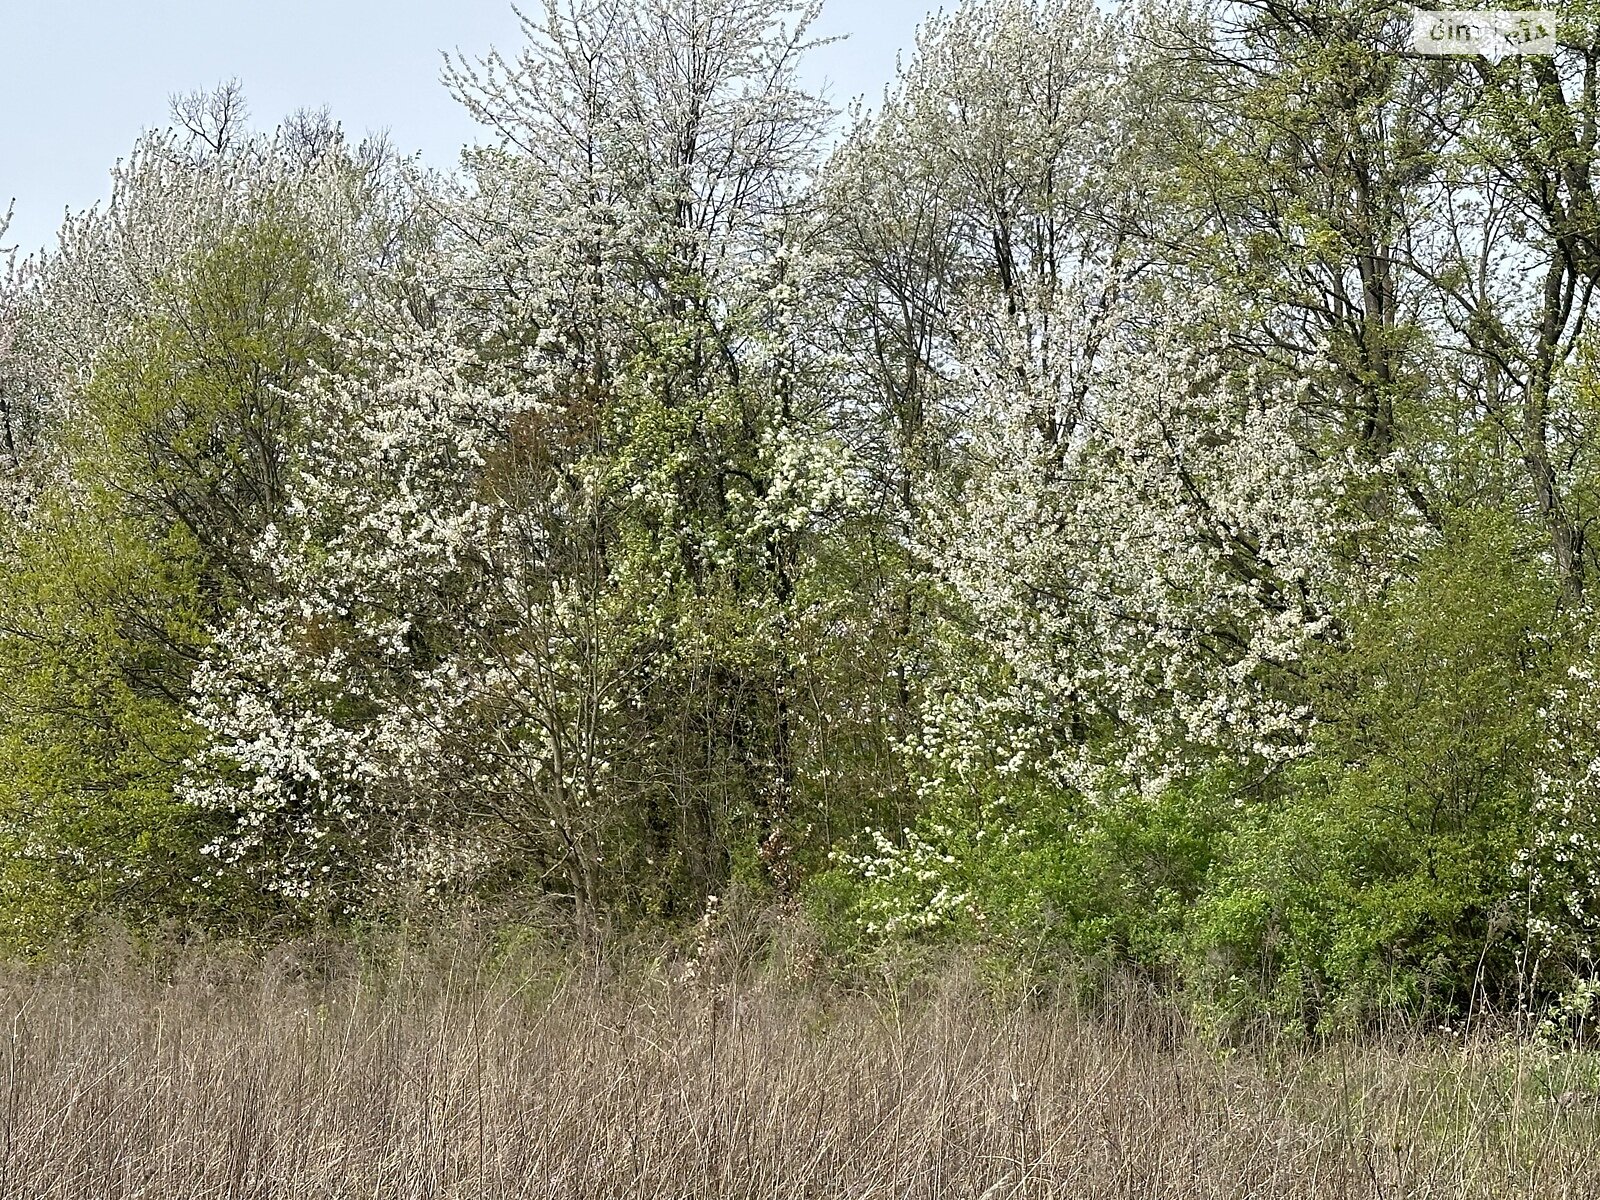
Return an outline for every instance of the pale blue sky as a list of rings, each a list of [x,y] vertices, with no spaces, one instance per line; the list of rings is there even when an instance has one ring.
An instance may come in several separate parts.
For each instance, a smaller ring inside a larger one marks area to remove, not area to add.
[[[352,134],[387,128],[399,150],[418,151],[433,166],[452,166],[459,146],[475,135],[475,127],[439,84],[440,51],[459,49],[470,55],[517,45],[517,22],[505,0],[0,0],[0,43],[6,50],[6,68],[0,72],[0,210],[15,196],[15,219],[6,241],[28,251],[51,240],[65,207],[82,208],[104,196],[109,166],[129,149],[140,129],[165,122],[169,95],[206,88],[234,76],[242,82],[256,125],[269,125],[294,109],[327,106]],[[910,48],[916,24],[937,6],[936,0],[827,0],[817,34],[852,34],[847,42],[818,49],[811,67],[814,81],[827,80],[837,103],[864,92],[874,101],[892,74],[897,51]]]

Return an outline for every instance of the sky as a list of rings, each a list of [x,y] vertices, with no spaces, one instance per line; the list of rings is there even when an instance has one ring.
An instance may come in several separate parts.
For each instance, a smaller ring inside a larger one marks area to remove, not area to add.
[[[268,127],[296,109],[327,107],[352,135],[387,130],[395,147],[440,168],[454,165],[459,147],[476,136],[476,127],[439,83],[442,51],[481,55],[491,47],[512,51],[522,40],[508,0],[0,0],[0,42],[7,50],[6,70],[0,72],[0,213],[13,200],[15,219],[3,243],[27,252],[51,242],[66,208],[81,209],[105,196],[110,166],[128,151],[142,129],[165,124],[170,97],[239,79],[256,126]],[[875,101],[894,72],[897,51],[910,48],[917,23],[938,5],[927,0],[826,0],[815,34],[849,38],[814,50],[806,75],[841,105],[858,94]]]

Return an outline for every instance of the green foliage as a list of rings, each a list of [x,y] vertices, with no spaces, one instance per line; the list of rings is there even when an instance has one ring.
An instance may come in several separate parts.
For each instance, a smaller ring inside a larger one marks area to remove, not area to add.
[[[0,859],[0,941],[32,949],[96,913],[112,912],[144,920],[201,903],[195,884],[205,823],[175,799],[176,777],[195,740],[174,697],[198,629],[191,550],[179,536],[152,543],[136,526],[107,510],[103,494],[95,504],[71,508],[53,503],[24,530],[10,530],[6,570],[0,576],[0,715]]]
[[[1492,512],[1460,517],[1439,544],[1423,553],[1413,576],[1351,613],[1346,641],[1310,667],[1320,730],[1314,755],[1273,785],[1271,801],[1251,806],[1219,846],[1219,858],[1195,915],[1191,955],[1210,989],[1307,1024],[1366,1016],[1393,1006],[1459,1008],[1475,1001],[1514,1002],[1519,915],[1514,865],[1527,839],[1548,692],[1564,666],[1558,584],[1541,567],[1533,535],[1512,518]]]
[[[180,802],[176,785],[200,737],[186,713],[188,680],[218,617],[252,589],[251,548],[273,514],[292,423],[282,392],[325,347],[317,323],[327,311],[305,248],[284,222],[263,218],[155,280],[148,316],[106,347],[56,437],[58,462],[42,475],[33,503],[3,520],[5,555],[0,578],[0,943],[31,950],[102,915],[137,925],[176,917],[213,923],[243,916],[249,904],[215,883],[200,851],[215,834],[214,818]]]
[[[1305,669],[1320,729],[1310,758],[1255,781],[1236,771],[1212,771],[1148,795],[1123,790],[1093,799],[1032,795],[984,803],[974,815],[939,806],[895,843],[880,837],[874,851],[848,857],[817,891],[824,919],[854,923],[856,936],[979,937],[998,947],[1052,946],[1078,957],[1104,955],[1183,976],[1192,992],[1237,1018],[1262,1011],[1309,1029],[1403,1008],[1460,1009],[1476,999],[1509,1003],[1516,983],[1517,853],[1525,845],[1542,741],[1544,697],[1564,667],[1559,586],[1541,570],[1530,533],[1510,518],[1490,513],[1463,520],[1420,560],[1413,576],[1351,611],[1345,638]]]
[[[1147,794],[1124,787],[1095,799],[1021,788],[973,807],[938,804],[895,841],[876,833],[866,853],[840,855],[838,867],[812,883],[812,896],[818,921],[842,942],[860,948],[885,937],[928,939],[973,938],[1006,955],[1088,958],[1130,962],[1154,973],[1167,973],[1183,956],[1189,911],[1205,887],[1225,824],[1237,801],[1239,782],[1232,772],[1221,770]]]
[[[1547,699],[1571,659],[1559,583],[1544,565],[1536,533],[1508,516],[1491,511],[1462,515],[1438,545],[1424,554],[1413,577],[1354,617],[1344,660],[1326,672],[1320,705],[1327,731],[1319,746],[1333,813],[1372,865],[1348,875],[1346,887],[1358,888],[1375,952],[1381,949],[1427,993],[1459,1006],[1488,980],[1509,981],[1509,935],[1517,931],[1512,867],[1519,849],[1529,844],[1529,819],[1541,757]]]
[[[288,399],[311,362],[328,363],[332,352],[325,325],[334,316],[331,298],[308,243],[280,216],[269,211],[154,280],[147,316],[98,355],[79,414],[62,436],[80,474],[105,491],[108,503],[162,536],[170,529],[182,529],[206,578],[204,589],[217,609],[250,588],[252,549],[279,509],[290,456],[304,438],[303,417]]]

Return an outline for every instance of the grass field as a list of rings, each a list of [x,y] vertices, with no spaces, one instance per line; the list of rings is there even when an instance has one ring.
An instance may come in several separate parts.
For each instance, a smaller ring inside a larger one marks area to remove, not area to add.
[[[1456,1046],[1418,1039],[1221,1051],[1134,990],[1095,1005],[1008,998],[957,966],[911,987],[842,987],[775,969],[753,972],[637,954],[621,962],[529,950],[489,955],[471,934],[374,959],[311,944],[254,956],[214,948],[142,954],[103,948],[60,967],[8,970],[0,984],[0,1195],[7,1197],[694,1197],[1483,1197],[1600,1195],[1600,1111],[1590,1104],[1589,1060],[1486,1036]]]

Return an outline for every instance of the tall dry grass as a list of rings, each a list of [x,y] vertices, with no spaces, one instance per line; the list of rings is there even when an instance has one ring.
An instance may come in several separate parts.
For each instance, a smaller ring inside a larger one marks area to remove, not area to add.
[[[1586,1064],[1491,1040],[1465,1048],[1376,1045],[1221,1054],[1142,999],[1085,1007],[1004,1000],[955,968],[911,994],[887,986],[853,992],[700,962],[689,971],[664,959],[618,965],[532,952],[488,954],[467,930],[460,944],[396,949],[381,968],[334,947],[303,946],[254,957],[210,948],[157,955],[107,952],[50,970],[13,970],[0,980],[0,1195],[7,1197],[639,1197],[1259,1197],[1600,1196],[1600,1117],[1574,1082]]]

